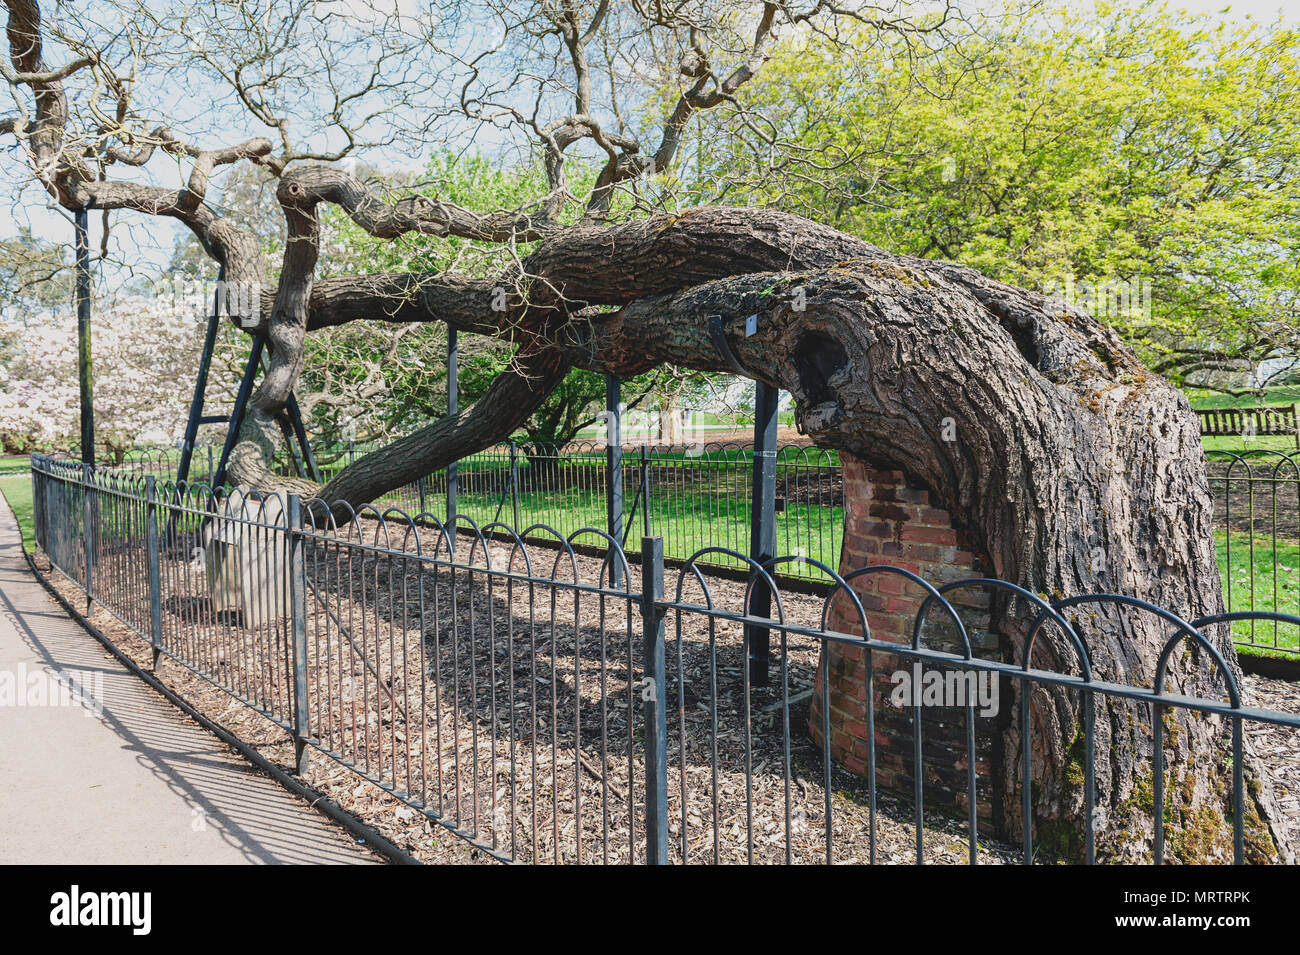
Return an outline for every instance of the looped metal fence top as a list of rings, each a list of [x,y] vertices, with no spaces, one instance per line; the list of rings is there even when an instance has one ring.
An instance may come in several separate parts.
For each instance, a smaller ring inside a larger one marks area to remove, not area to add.
[[[631,580],[631,563],[621,543],[606,531],[591,526],[566,531],[541,521],[520,529],[502,520],[479,523],[470,514],[456,513],[450,525],[428,510],[413,515],[397,505],[352,507],[343,501],[328,507],[317,497],[304,502],[304,523],[314,536],[337,543],[365,543],[377,552],[404,553],[413,542],[415,556],[449,560],[453,552],[452,527],[468,535],[472,543],[463,561],[492,571],[490,540],[508,540],[511,565],[522,555],[525,575],[532,575],[539,566],[528,545],[545,547],[550,553],[551,577],[555,577],[564,562],[572,575],[578,563],[574,544],[585,543],[604,553],[604,574],[615,568],[618,579]],[[682,563],[677,587],[680,592],[687,572],[708,590],[702,569],[723,562],[747,571],[746,604],[760,577],[780,601],[776,572],[791,565],[809,568],[828,581],[822,619],[838,594],[848,595],[863,634],[871,632],[864,610],[848,583],[874,573],[899,575],[927,592],[912,632],[912,648],[918,648],[924,621],[936,601],[957,628],[966,656],[972,652],[961,614],[942,597],[959,589],[984,588],[1009,592],[1041,609],[1025,644],[1022,666],[1026,668],[1040,631],[1051,620],[1074,646],[1082,672],[1087,673],[1091,665],[1084,642],[1057,611],[1086,603],[1122,604],[1164,616],[1178,629],[1190,626],[1169,612],[1131,597],[1114,594],[1083,595],[1049,605],[1040,597],[1007,581],[975,577],[935,587],[911,571],[887,565],[858,568],[841,577],[829,564],[806,555],[788,555],[768,560],[762,567],[734,547],[712,546],[697,548]],[[143,497],[148,477],[155,477],[158,496],[179,510],[217,523],[217,540],[225,533],[220,528],[239,524],[284,529],[283,502],[255,490],[228,487],[212,488],[199,481],[182,486],[148,473],[154,465],[167,461],[172,449],[135,449],[119,467],[99,466],[87,471],[86,466],[63,455],[32,455],[34,468],[113,495]],[[1284,469],[1300,474],[1300,451],[1284,452],[1258,449],[1243,453],[1216,451],[1207,453],[1249,470],[1251,458],[1269,461],[1271,476]],[[1231,611],[1205,620],[1208,624],[1248,622],[1300,626],[1300,616],[1272,610]],[[780,452],[806,461],[808,455],[827,456],[824,450],[788,446]],[[438,539],[430,551],[417,530],[432,531]],[[598,444],[566,445],[565,451],[597,450]],[[401,524],[400,540],[395,540],[391,524]],[[736,445],[719,449],[726,453],[745,450]],[[1194,641],[1210,648],[1202,635]]]
[[[710,562],[744,574],[748,568],[732,554],[754,551],[746,546],[751,505],[753,451],[743,442],[706,442],[683,445],[631,447],[622,459],[623,487],[616,519],[610,502],[611,462],[601,441],[578,441],[559,447],[495,446],[462,459],[454,489],[442,471],[384,496],[374,505],[384,513],[393,506],[425,522],[442,521],[453,539],[465,514],[482,527],[493,526],[489,536],[532,527],[539,538],[546,538],[548,526],[566,537],[585,527],[597,527],[618,538],[625,552],[636,553],[640,536],[662,536],[668,559],[683,562],[704,545],[718,546]],[[1242,452],[1208,451],[1229,610],[1300,613],[1300,451],[1254,450]],[[778,551],[811,558],[784,563],[777,575],[832,589],[836,581],[822,568],[839,566],[845,507],[838,453],[827,449],[789,444],[777,449],[773,521]],[[1239,644],[1300,656],[1300,635],[1279,619],[1244,618],[1233,621],[1233,639]],[[138,448],[127,452],[118,467],[100,467],[96,473],[150,474],[167,483],[180,455],[177,449]],[[380,446],[376,441],[321,446],[322,461],[344,463]]]

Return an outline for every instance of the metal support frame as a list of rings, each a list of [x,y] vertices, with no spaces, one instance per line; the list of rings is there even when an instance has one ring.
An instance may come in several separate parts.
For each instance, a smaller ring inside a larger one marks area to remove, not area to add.
[[[290,391],[283,413],[278,422],[287,447],[292,458],[297,476],[301,478],[309,478],[317,483],[321,483],[321,475],[318,468],[305,430],[296,396]],[[264,348],[261,358],[264,372],[269,370],[269,356]],[[298,447],[294,449],[296,440]]]
[[[322,483],[322,476],[309,440],[298,403],[295,395],[291,393],[287,405],[287,413],[301,452],[307,474],[316,483]]]
[[[623,514],[624,498],[622,433],[621,426],[621,380],[615,375],[605,374],[605,400],[607,475],[606,487],[607,509],[607,533],[616,541],[623,541]],[[622,572],[618,561],[611,558],[609,576],[611,586],[622,586]]]
[[[161,574],[157,487],[156,477],[149,474],[146,478],[146,525],[147,541],[146,548],[148,568],[150,611],[150,641],[152,648],[152,669],[157,671],[162,651]]]
[[[520,529],[520,507],[518,483],[519,473],[517,455],[517,444],[513,440],[509,442],[509,473],[508,478],[499,498],[493,519],[494,523],[499,521],[507,500],[511,502],[513,520],[512,525],[516,530]]]
[[[257,373],[267,358],[265,337],[260,334],[254,336],[234,407],[229,415],[204,415],[207,388],[222,310],[221,302],[226,272],[223,265],[218,274],[218,283],[207,327],[177,471],[178,486],[188,482],[199,425],[228,423],[221,456],[214,473],[209,459],[209,481],[214,488],[224,482],[230,454],[237,440]],[[322,479],[303,421],[300,408],[294,394],[290,393],[283,416],[279,423],[299,476],[320,483]]]
[[[93,600],[98,533],[98,519],[97,494],[95,486],[95,469],[93,464],[84,463],[80,465],[82,482],[82,508],[85,588],[87,614],[90,610]]]
[[[88,211],[84,207],[74,213],[75,251],[75,288],[78,340],[78,363],[80,406],[81,458],[85,483],[83,495],[84,547],[84,568],[86,583],[86,606],[88,613],[91,607],[96,552],[98,509],[97,495],[93,485],[93,470],[95,463],[95,436],[93,398],[93,370],[91,336],[91,297],[88,231]]]
[[[212,486],[217,487],[224,483],[229,459],[246,415],[248,401],[265,354],[265,337],[257,334],[253,341],[233,409],[229,417],[201,417],[202,397],[198,392],[191,413],[191,424],[196,430],[198,423],[216,423],[228,420],[228,427],[221,455],[215,472],[211,477]],[[320,484],[321,475],[310,444],[295,396],[290,394],[284,414],[279,423],[293,459],[299,477],[308,477]],[[177,479],[179,483],[188,479],[188,461],[184,473],[178,469]],[[194,414],[195,407],[201,413],[196,418]],[[298,450],[293,448],[296,439]]]
[[[205,418],[203,414],[206,391],[220,318],[220,296],[225,273],[222,265],[218,277],[218,290],[214,294],[213,309],[209,315],[194,393],[192,399],[177,471],[178,484],[188,480],[194,449],[197,443],[197,434],[199,426],[206,423],[223,423],[228,419],[218,416]],[[209,481],[213,476],[210,461],[208,472]]]
[[[775,557],[775,497],[778,388],[760,381],[756,383],[751,515],[750,555],[757,564],[763,564]],[[750,683],[754,686],[767,686],[769,681],[770,629],[747,624],[746,631]],[[772,593],[766,583],[759,579],[753,583],[748,611],[750,617],[770,618]]]
[[[643,443],[639,448],[638,481],[630,509],[627,513],[621,541],[625,549],[639,511],[641,516],[642,536],[650,536],[649,511],[650,472],[649,463],[649,447]]]
[[[265,342],[264,336],[256,335],[253,339],[249,358],[236,398],[234,407],[228,420],[229,424],[221,455],[215,473],[212,477],[212,487],[220,487],[224,482],[226,468],[244,418],[247,402],[250,396],[259,366]],[[188,477],[178,474],[178,484]]]
[[[295,750],[295,773],[301,776],[307,772],[309,759],[308,744],[310,736],[310,711],[307,680],[308,660],[306,632],[306,600],[307,582],[305,564],[301,497],[291,493],[287,498],[288,592],[291,620],[292,667],[294,690],[293,735]]]
[[[519,478],[520,474],[518,462],[518,447],[516,441],[510,440],[510,484],[513,522],[512,526],[518,531],[520,530],[520,511]]]
[[[447,359],[447,417],[453,417],[458,414],[458,349],[457,330],[453,328],[448,330]],[[456,523],[458,488],[458,463],[454,461],[446,467],[446,515],[445,526],[453,554],[456,538]]]
[[[638,494],[641,501],[642,513],[643,536],[650,536],[650,495],[651,475],[649,449],[648,445],[643,443],[640,448],[640,478]]]

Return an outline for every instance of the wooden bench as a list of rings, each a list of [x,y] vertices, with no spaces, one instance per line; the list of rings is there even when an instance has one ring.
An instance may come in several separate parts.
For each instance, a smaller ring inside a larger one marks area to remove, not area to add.
[[[1300,403],[1288,405],[1196,410],[1200,423],[1200,435],[1205,436],[1225,436],[1234,437],[1257,436],[1293,436],[1296,441],[1296,447],[1300,449]]]

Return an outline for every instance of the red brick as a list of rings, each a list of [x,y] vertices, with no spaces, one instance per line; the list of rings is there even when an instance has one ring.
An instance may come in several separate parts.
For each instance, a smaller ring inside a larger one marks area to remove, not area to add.
[[[920,523],[932,526],[947,527],[951,525],[951,518],[949,512],[940,508],[928,507],[921,507],[917,513],[917,519]]]
[[[861,473],[865,479],[877,487],[888,487],[903,484],[903,472],[893,470],[871,469],[864,469]]]
[[[887,521],[875,520],[863,524],[860,535],[884,541],[893,540],[897,537],[895,525]]]
[[[920,608],[920,601],[909,597],[890,597],[887,602],[887,608],[888,612],[909,620],[916,615]]]
[[[851,720],[843,723],[843,729],[850,734],[856,739],[865,739],[867,735],[867,727],[865,721]]]
[[[847,771],[855,775],[866,776],[868,769],[866,761],[854,756],[848,755],[846,756],[841,756],[839,760],[841,766]]]
[[[880,593],[895,596],[909,593],[914,589],[919,589],[917,585],[901,575],[892,573],[872,575],[878,578],[877,588]]]
[[[902,545],[904,557],[915,562],[947,565],[952,563],[958,552],[955,546],[947,546],[930,543],[907,543]]]
[[[879,540],[876,538],[856,534],[846,538],[846,543],[852,552],[863,555],[876,554],[879,552]]]
[[[916,524],[908,524],[903,527],[900,536],[903,541],[916,541],[955,546],[957,542],[957,533],[950,527],[934,527]]]

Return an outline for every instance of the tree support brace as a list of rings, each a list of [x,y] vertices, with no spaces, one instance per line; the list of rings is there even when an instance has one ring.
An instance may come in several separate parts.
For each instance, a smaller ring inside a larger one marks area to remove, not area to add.
[[[225,273],[223,267],[218,276],[218,286],[210,314],[176,476],[178,487],[188,482],[200,424],[228,424],[227,434],[215,473],[208,475],[210,485],[215,488],[224,482],[230,455],[237,441],[258,369],[265,363],[265,337],[259,334],[254,337],[234,406],[230,415],[204,415],[205,398],[221,315],[221,300]],[[321,477],[302,418],[301,411],[295,396],[291,393],[279,421],[298,475],[320,483]]]

